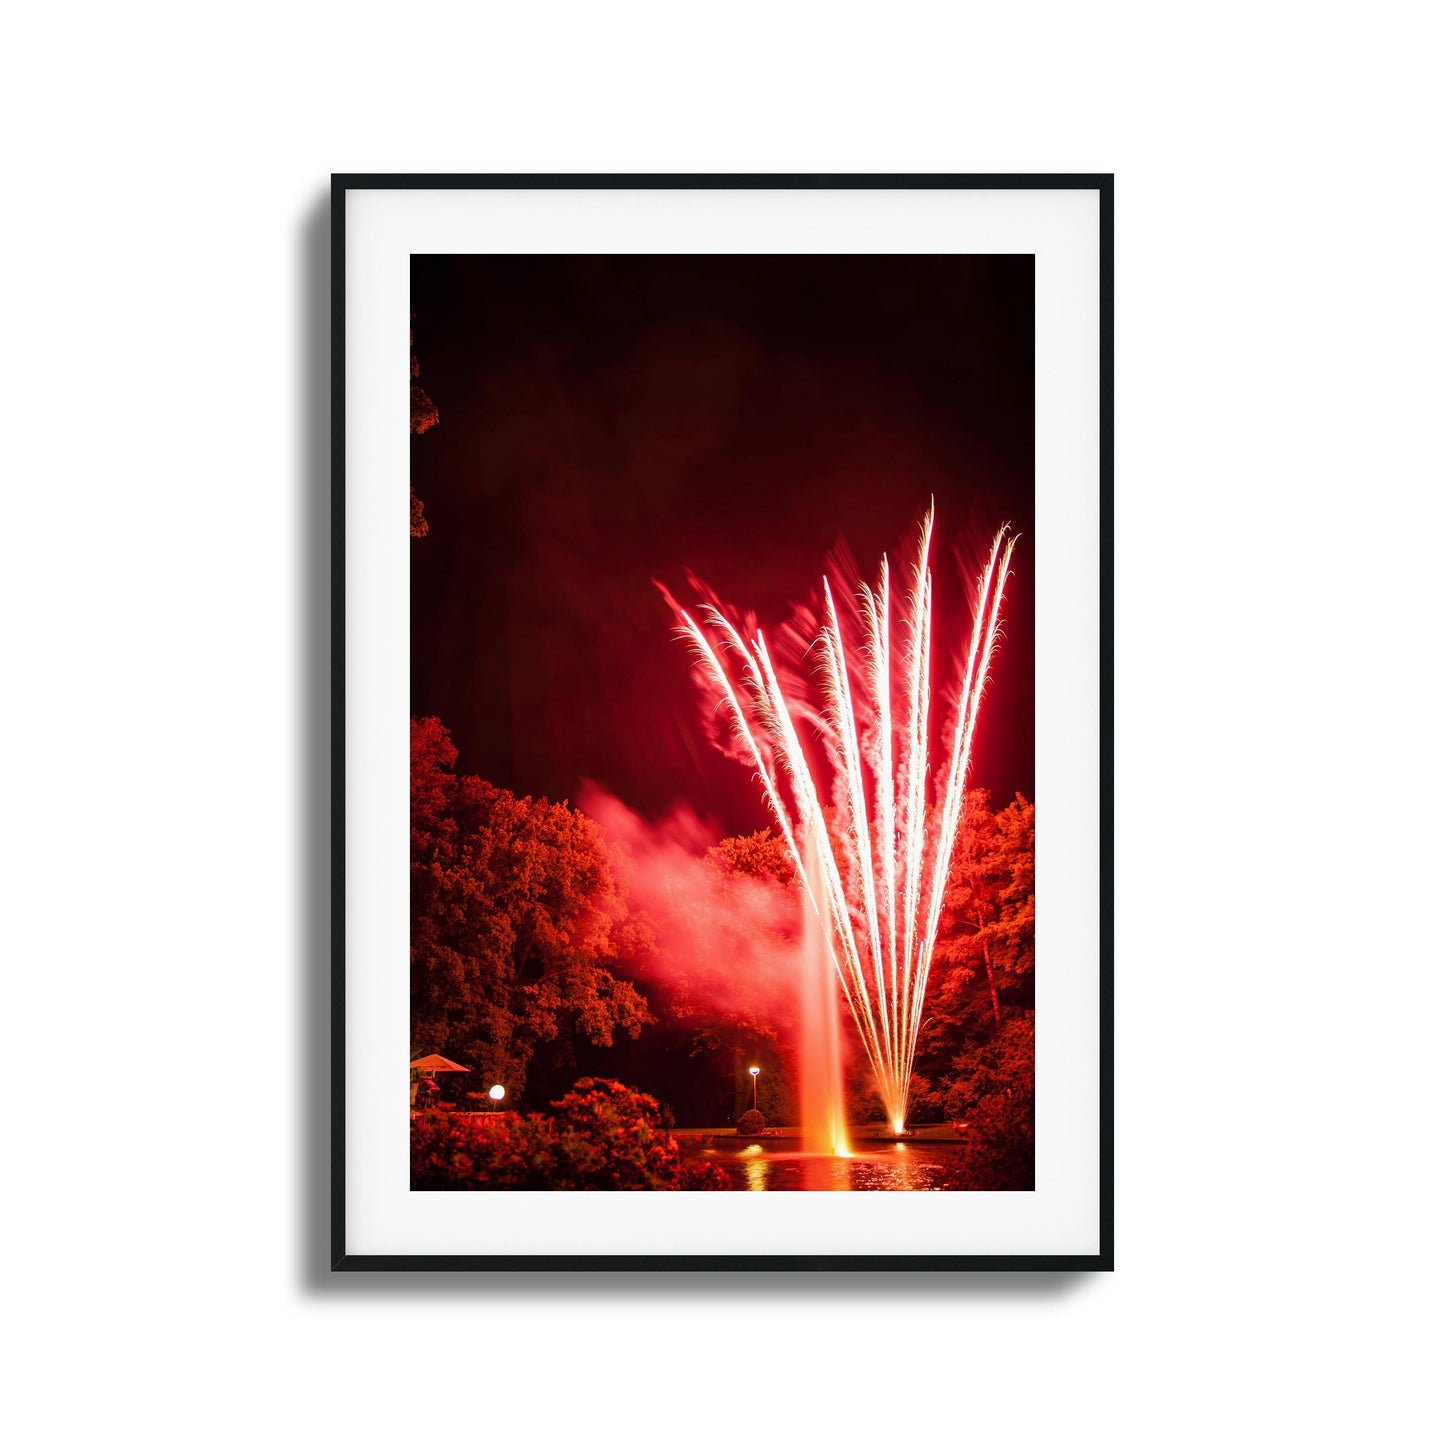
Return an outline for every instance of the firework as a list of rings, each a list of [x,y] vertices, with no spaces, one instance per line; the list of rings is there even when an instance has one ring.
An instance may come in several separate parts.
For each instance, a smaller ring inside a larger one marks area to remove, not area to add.
[[[952,715],[945,756],[932,778],[930,677],[933,657],[933,584],[929,556],[934,520],[931,508],[921,526],[906,593],[896,610],[885,556],[875,586],[861,585],[847,620],[863,641],[850,648],[829,580],[823,578],[821,619],[807,654],[816,657],[817,701],[805,695],[796,678],[790,702],[761,628],[744,635],[715,602],[691,612],[677,606],[681,632],[694,648],[702,682],[723,711],[742,756],[751,765],[797,871],[805,897],[822,925],[834,971],[868,1058],[894,1131],[901,1134],[907,1113],[910,1079],[951,856],[963,810],[971,750],[990,662],[999,637],[1001,609],[1015,538],[1000,528],[975,588],[970,642],[958,661],[949,699]],[[810,722],[818,736],[825,768],[816,775],[799,733]],[[804,867],[803,853],[816,847],[817,867]]]

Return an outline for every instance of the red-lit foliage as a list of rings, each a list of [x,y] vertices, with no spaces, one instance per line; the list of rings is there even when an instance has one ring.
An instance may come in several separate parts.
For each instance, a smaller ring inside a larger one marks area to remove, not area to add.
[[[945,894],[945,911],[934,958],[942,965],[939,997],[962,988],[981,972],[989,987],[991,1008],[996,1022],[1002,1017],[998,989],[1009,987],[1033,972],[1034,956],[1034,806],[1020,795],[996,814],[991,810],[987,790],[971,791]]]
[[[437,1051],[466,1064],[485,1081],[503,1082],[513,1100],[522,1097],[529,1064],[540,1051],[558,1068],[570,1065],[574,1038],[610,1046],[617,1028],[634,1038],[651,1016],[643,996],[609,966],[636,951],[635,927],[611,870],[605,843],[595,823],[567,805],[516,797],[477,778],[453,774],[456,751],[439,719],[412,721],[411,936],[412,1054]]]
[[[966,1122],[986,1099],[1032,1089],[1034,1062],[1034,806],[1019,796],[998,813],[991,810],[986,790],[971,791],[951,870],[910,1097],[909,1119],[913,1124],[945,1119]]]
[[[1031,1078],[1006,1091],[987,1095],[970,1111],[965,1122],[956,1125],[962,1147],[945,1167],[942,1183],[948,1189],[980,1191],[1027,1191],[1035,1188],[1035,1122],[1034,1091]]]
[[[739,1135],[748,1136],[760,1135],[766,1130],[766,1118],[758,1109],[748,1109],[738,1118],[736,1131]]]
[[[721,1190],[732,1187],[725,1172],[711,1162],[685,1159],[664,1126],[656,1100],[615,1081],[583,1078],[555,1106],[555,1116],[426,1113],[412,1117],[411,1184],[417,1190]]]
[[[713,843],[704,825],[683,810],[650,824],[596,790],[582,800],[591,817],[566,804],[521,798],[453,771],[457,753],[439,720],[412,723],[412,1053],[437,1051],[467,1064],[473,1074],[442,1082],[449,1098],[498,1080],[525,1106],[529,1068],[539,1097],[556,1092],[582,1070],[625,1071],[676,1106],[687,1125],[728,1122],[749,1103],[753,1085],[743,1065],[762,1063],[757,1100],[773,1123],[796,1123],[792,1046],[796,1010],[796,930],[802,907],[786,848],[770,830]],[[984,791],[971,793],[951,871],[915,1065],[908,1122],[968,1121],[987,1100],[1031,1089],[1034,1064],[1033,977],[1033,806],[1020,797],[995,814]],[[866,1060],[856,1048],[848,1065],[848,1114],[855,1123],[883,1118]],[[611,1046],[619,1029],[635,1040],[654,1016],[662,1022],[639,1052],[611,1067],[582,1044]]]

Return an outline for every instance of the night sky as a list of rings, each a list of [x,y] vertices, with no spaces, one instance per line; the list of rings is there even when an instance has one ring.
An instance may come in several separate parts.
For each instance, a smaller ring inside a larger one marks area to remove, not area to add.
[[[651,818],[684,801],[723,832],[752,831],[768,822],[748,771],[708,747],[687,654],[653,578],[688,599],[687,569],[772,626],[815,588],[827,554],[842,538],[871,578],[880,554],[911,537],[932,495],[937,504],[935,642],[953,643],[942,624],[968,625],[954,547],[976,567],[997,524],[1008,519],[1023,534],[1005,609],[1006,632],[976,738],[974,782],[991,788],[999,806],[1017,790],[1033,798],[1033,257],[413,257],[414,346],[422,384],[438,407],[440,423],[411,441],[411,475],[431,532],[411,545],[412,715],[439,715],[459,748],[458,768],[520,793],[571,799],[588,778]]]

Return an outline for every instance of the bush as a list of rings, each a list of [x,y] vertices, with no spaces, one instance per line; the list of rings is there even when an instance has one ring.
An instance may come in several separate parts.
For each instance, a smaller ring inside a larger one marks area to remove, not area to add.
[[[972,1109],[964,1122],[956,1125],[963,1146],[945,1168],[942,1184],[945,1188],[980,1191],[1027,1191],[1035,1188],[1035,1124],[1033,1087],[1021,1088],[985,1097]]]
[[[758,1109],[749,1109],[740,1116],[737,1122],[737,1131],[738,1135],[753,1136],[761,1134],[766,1130],[766,1121],[764,1116]]]
[[[725,1170],[711,1161],[691,1160],[683,1162],[681,1178],[677,1188],[686,1191],[723,1191],[732,1189],[732,1182]]]
[[[657,1101],[616,1081],[583,1078],[556,1104],[555,1118],[541,1115],[428,1113],[412,1118],[411,1185],[415,1190],[644,1190],[711,1190],[731,1188],[726,1173],[713,1163],[686,1160],[663,1126]]]

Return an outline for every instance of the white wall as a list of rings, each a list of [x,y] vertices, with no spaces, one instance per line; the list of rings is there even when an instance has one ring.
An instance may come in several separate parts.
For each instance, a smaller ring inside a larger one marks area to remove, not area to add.
[[[7,1413],[30,1439],[335,1439],[808,1438],[1124,1439],[1422,1438],[1439,1268],[1439,848],[1440,212],[1435,18],[1424,6],[992,7],[734,6],[707,17],[676,8],[258,6],[225,11],[185,6],[30,7],[7,18],[3,86],[3,481],[5,969]],[[326,182],[330,170],[1115,170],[1118,174],[1119,1040],[1118,1272],[1110,1278],[888,1281],[331,1279],[321,1270],[325,780]]]

